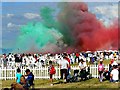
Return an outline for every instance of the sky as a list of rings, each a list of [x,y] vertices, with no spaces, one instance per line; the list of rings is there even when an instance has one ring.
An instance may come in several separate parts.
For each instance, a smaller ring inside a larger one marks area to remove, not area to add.
[[[35,2],[38,0],[34,0],[34,2],[33,2],[30,0],[28,1],[30,2],[22,2],[22,0],[4,0],[4,2],[0,3],[0,7],[2,3],[2,8],[2,13],[0,13],[0,18],[2,19],[2,23],[1,27],[2,29],[0,33],[0,36],[3,38],[0,38],[1,43],[0,48],[9,48],[14,45],[16,44],[16,40],[20,33],[20,29],[21,27],[29,22],[39,22],[41,20],[40,13],[40,8],[46,6],[48,6],[54,9],[55,11],[54,16],[56,19],[56,16],[59,11],[58,5],[57,7],[58,2],[53,2],[55,0],[52,0],[52,2],[49,1],[51,0],[45,0],[45,2]],[[106,27],[110,25],[111,23],[112,25],[111,20],[118,17],[118,5],[117,1],[119,0],[109,0],[112,2],[97,2],[99,0],[92,0],[96,2],[87,2],[89,0],[82,0],[85,1],[88,5],[90,13],[91,12],[96,15],[97,18],[103,22]],[[8,2],[8,1],[12,1],[13,2]],[[57,0],[60,1],[62,0]]]
[[[74,2],[78,1],[81,2],[79,1],[90,2],[118,2],[120,0],[73,0],[75,1],[71,0],[0,0],[3,2]]]

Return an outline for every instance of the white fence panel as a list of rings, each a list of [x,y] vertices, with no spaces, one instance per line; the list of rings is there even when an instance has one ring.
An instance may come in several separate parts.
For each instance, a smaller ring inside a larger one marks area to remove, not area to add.
[[[48,67],[46,65],[45,67],[41,67],[35,68],[36,67],[30,68],[30,71],[32,71],[35,77],[35,79],[48,79],[49,77],[48,71]],[[0,79],[4,80],[11,79],[15,79],[16,77],[16,68],[12,69],[9,69],[5,67],[6,68],[0,68],[0,72],[1,70],[0,75]],[[90,65],[90,74],[92,74],[92,77],[97,78],[98,78],[98,65]],[[55,65],[56,73],[57,74],[53,75],[53,78],[58,79],[60,79],[60,69],[57,65],[56,67]],[[78,71],[79,69],[79,67],[77,66],[71,66],[71,71],[73,71],[77,69]],[[21,74],[24,75],[25,74],[25,70],[28,68],[21,68]],[[105,67],[104,65],[105,69],[109,70],[109,65],[105,65]]]
[[[98,65],[90,65],[90,74],[92,74],[92,77],[97,78],[98,78]],[[104,66],[105,70],[109,70],[109,64]]]

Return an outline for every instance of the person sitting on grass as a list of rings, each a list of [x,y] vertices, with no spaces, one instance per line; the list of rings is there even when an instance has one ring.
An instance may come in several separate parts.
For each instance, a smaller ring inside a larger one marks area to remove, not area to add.
[[[119,72],[117,68],[117,65],[113,65],[113,69],[110,74],[110,78],[111,76],[110,81],[113,82],[118,82],[119,80]]]
[[[26,83],[27,85],[25,78],[23,74],[20,79],[20,83],[13,82],[11,85],[11,86],[10,90],[27,90],[28,87],[26,87]]]
[[[20,84],[23,86],[27,85],[26,84],[26,80],[24,75],[22,75],[20,79]]]
[[[20,84],[20,80],[22,75],[21,72],[20,68],[18,68],[17,71],[16,78],[16,82]]]
[[[34,78],[34,76],[32,72],[31,73],[29,69],[25,69],[27,70],[25,71],[27,75],[24,76],[27,76],[25,88],[29,88],[31,86],[35,84],[33,84]]]
[[[52,77],[54,76],[52,75],[56,73],[56,71],[53,65],[52,66],[52,61],[49,61],[49,65],[48,69],[50,77],[51,85],[52,87],[53,83],[53,78]]]
[[[81,80],[84,80],[82,79],[86,80],[87,79],[86,70],[87,65],[85,61],[82,59],[81,59],[79,64],[80,72]]]

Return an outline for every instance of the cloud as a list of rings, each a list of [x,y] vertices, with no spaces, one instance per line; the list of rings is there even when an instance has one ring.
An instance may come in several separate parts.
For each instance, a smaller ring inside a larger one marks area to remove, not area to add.
[[[118,4],[106,4],[104,5],[96,6],[92,8],[91,9],[90,11],[95,14],[96,14],[97,18],[104,23],[105,26],[109,26],[109,25],[113,24],[112,21],[117,18],[118,18]]]
[[[98,13],[104,15],[110,19],[113,18],[118,17],[118,5],[111,5],[107,6],[101,6],[95,7],[95,13]]]
[[[14,24],[10,22],[10,23],[7,24],[7,27],[10,28],[15,26],[15,24]]]
[[[17,25],[10,22],[7,24],[7,28],[18,28],[23,25]]]
[[[40,18],[40,15],[35,13],[26,13],[25,12],[24,17],[28,19]]]
[[[7,14],[6,17],[9,18],[10,18],[14,16],[14,14]]]

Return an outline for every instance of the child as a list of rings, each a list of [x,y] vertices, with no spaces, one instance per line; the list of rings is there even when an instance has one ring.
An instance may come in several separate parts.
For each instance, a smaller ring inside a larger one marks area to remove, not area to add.
[[[54,66],[52,65],[52,61],[49,61],[49,65],[48,70],[50,75],[51,87],[53,84],[53,79],[52,78],[53,74],[57,73],[56,72]]]
[[[26,84],[26,80],[24,75],[22,75],[20,80],[20,84],[24,86]]]
[[[20,84],[20,80],[22,75],[21,72],[21,71],[18,67],[16,77],[17,80],[15,81]]]
[[[102,59],[101,58],[100,63],[98,66],[99,78],[100,82],[104,81],[103,80],[103,75],[104,67]]]

